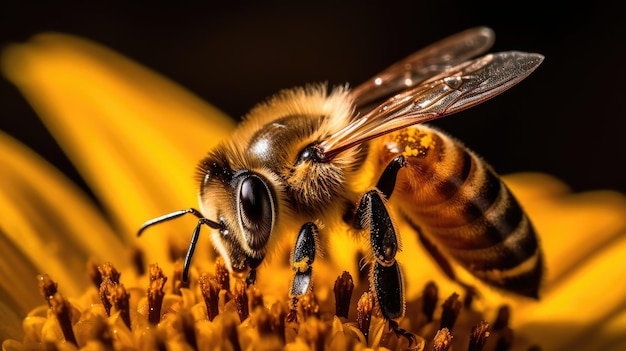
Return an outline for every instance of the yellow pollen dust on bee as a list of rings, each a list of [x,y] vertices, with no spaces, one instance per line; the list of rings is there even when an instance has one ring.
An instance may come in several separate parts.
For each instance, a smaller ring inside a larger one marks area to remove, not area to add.
[[[308,257],[304,257],[302,260],[295,262],[293,262],[292,266],[294,270],[298,270],[297,271],[302,273],[306,271],[310,266],[310,262],[311,262],[310,258],[307,256]]]
[[[435,141],[433,138],[432,134],[425,132],[413,127],[397,132],[394,138],[396,144],[400,145],[404,144],[406,145],[403,152],[404,156],[425,156],[429,149],[435,146]]]

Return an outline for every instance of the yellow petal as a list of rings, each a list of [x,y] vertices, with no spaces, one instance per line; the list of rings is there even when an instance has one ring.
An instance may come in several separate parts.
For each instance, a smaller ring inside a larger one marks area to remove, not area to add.
[[[540,302],[521,302],[514,306],[513,324],[520,333],[531,337],[545,349],[556,350],[577,349],[581,350],[614,349],[616,343],[626,335],[626,298],[626,270],[623,266],[623,254],[626,250],[626,197],[622,194],[611,191],[594,191],[572,194],[564,184],[549,176],[533,174],[521,174],[506,178],[507,183],[529,214],[539,234],[545,258],[546,278]]]
[[[87,259],[108,260],[121,267],[125,267],[124,247],[94,206],[84,194],[63,175],[31,151],[7,135],[0,133],[0,212],[2,216],[0,235],[0,295],[2,299],[0,310],[11,310],[8,314],[2,313],[4,323],[12,316],[23,318],[26,312],[45,301],[39,295],[36,276],[47,272],[57,282],[62,293],[76,296],[82,293],[88,283],[86,272]],[[10,325],[18,326],[19,322]]]
[[[122,230],[127,236],[132,236],[144,221],[171,211],[195,206],[197,189],[193,179],[196,164],[208,151],[234,127],[234,122],[212,107],[204,103],[173,83],[169,82],[110,50],[85,40],[63,34],[43,34],[22,45],[14,45],[5,50],[2,63],[5,75],[21,90]],[[163,257],[165,252],[164,237],[155,233],[150,243],[149,257]]]
[[[38,289],[35,277],[40,273],[24,252],[20,251],[8,238],[3,231],[0,231],[0,246],[2,253],[0,256],[0,276],[2,279],[0,282],[0,314],[2,317],[2,323],[0,323],[0,341],[9,338],[18,339],[22,332],[21,324],[28,311],[43,301],[37,294]]]
[[[626,293],[626,269],[624,269],[624,254],[626,250],[626,232],[622,232],[618,239],[584,260],[584,264],[580,264],[562,281],[538,304],[529,306],[515,317],[519,332],[534,337],[535,341],[540,341],[543,348],[547,350],[585,349],[581,345],[586,345],[589,350],[605,349],[597,346],[610,341],[616,342],[623,339],[626,334]]]
[[[563,279],[572,272],[576,265],[585,264],[585,259],[621,236],[626,229],[626,196],[615,191],[594,191],[572,194],[563,183],[550,176],[537,174],[519,174],[505,178],[510,188],[516,195],[529,215],[539,236],[544,253],[546,267],[545,294],[559,279]]]

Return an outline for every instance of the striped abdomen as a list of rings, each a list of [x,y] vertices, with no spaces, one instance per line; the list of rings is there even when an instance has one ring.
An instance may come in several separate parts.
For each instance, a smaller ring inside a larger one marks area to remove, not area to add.
[[[408,166],[399,173],[392,200],[412,223],[426,247],[436,256],[435,248],[454,260],[480,279],[494,286],[528,296],[537,297],[542,271],[541,253],[534,230],[527,216],[506,186],[488,165],[472,152],[453,139],[429,127],[418,126],[392,133],[380,141],[384,143],[380,161],[384,167],[395,155],[404,154]]]

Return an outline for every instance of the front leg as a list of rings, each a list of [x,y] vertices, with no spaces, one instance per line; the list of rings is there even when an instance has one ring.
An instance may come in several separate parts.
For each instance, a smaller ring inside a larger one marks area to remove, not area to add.
[[[289,297],[292,303],[292,309],[296,308],[298,298],[311,291],[312,287],[311,283],[313,274],[312,265],[315,259],[317,242],[318,228],[314,223],[308,222],[303,225],[300,230],[291,256],[291,263],[292,269],[295,273],[291,283],[291,287],[289,293]]]

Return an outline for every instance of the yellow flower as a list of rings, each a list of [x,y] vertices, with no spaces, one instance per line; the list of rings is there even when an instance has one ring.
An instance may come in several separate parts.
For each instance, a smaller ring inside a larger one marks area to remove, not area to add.
[[[348,318],[335,316],[333,290],[336,278],[324,263],[316,261],[315,292],[301,299],[293,313],[287,303],[286,287],[292,273],[286,268],[259,277],[259,285],[247,290],[241,280],[228,281],[228,275],[209,249],[208,236],[201,237],[189,288],[180,281],[180,262],[172,262],[167,255],[180,256],[188,244],[189,236],[179,228],[193,228],[192,218],[165,224],[138,240],[133,235],[144,220],[181,208],[194,206],[197,195],[192,173],[198,160],[234,127],[234,123],[219,111],[145,69],[96,44],[65,35],[46,34],[7,49],[2,56],[2,70],[31,103],[103,205],[104,214],[58,171],[9,136],[0,133],[0,208],[3,217],[0,226],[0,335],[5,350],[42,347],[53,342],[60,349],[111,347],[151,349],[165,345],[171,349],[210,348],[274,349],[283,347],[290,350],[331,348],[406,347],[406,340],[396,338],[372,312],[371,296],[353,294]],[[538,345],[545,350],[618,350],[626,348],[626,271],[622,256],[626,249],[626,196],[608,190],[572,194],[564,184],[546,175],[520,174],[504,178],[531,217],[540,235],[546,262],[546,278],[539,303],[500,295],[466,275],[461,278],[479,287],[480,295],[459,315],[457,328],[452,332],[455,350],[466,349],[471,325],[495,347],[496,341],[511,342],[507,327],[496,330],[478,322],[482,319],[493,322],[504,303],[512,313],[508,324],[514,331],[513,350]],[[399,326],[424,337],[430,348],[434,338],[442,345],[449,341],[446,329],[436,333],[439,324],[427,321],[417,305],[433,305],[436,319],[445,310],[453,310],[461,304],[451,297],[443,308],[441,302],[460,288],[445,279],[414,239],[404,236],[399,262],[410,262],[420,255],[420,270],[406,269],[408,312]],[[135,260],[140,252],[139,262],[156,262],[145,275]],[[334,292],[347,290],[349,276],[342,276]],[[435,286],[427,283],[435,280],[440,302],[428,302]],[[359,294],[367,283],[352,271]],[[163,273],[178,271],[168,282]]]

